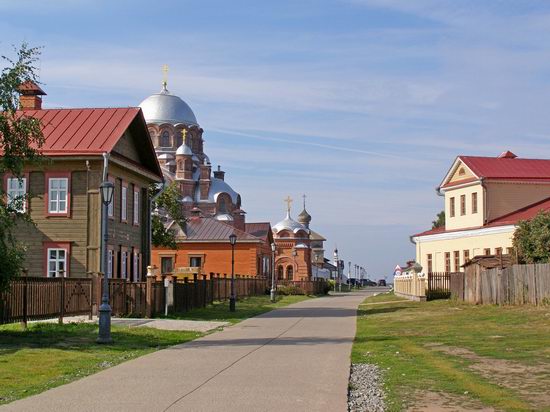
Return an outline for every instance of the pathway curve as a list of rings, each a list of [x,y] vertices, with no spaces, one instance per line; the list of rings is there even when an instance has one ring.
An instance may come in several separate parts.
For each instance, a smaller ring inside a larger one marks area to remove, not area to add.
[[[369,293],[362,291],[303,301],[247,320],[218,332],[185,344],[179,345],[144,356],[74,382],[4,406],[1,411],[222,411],[346,411],[351,348],[356,328],[356,308]]]

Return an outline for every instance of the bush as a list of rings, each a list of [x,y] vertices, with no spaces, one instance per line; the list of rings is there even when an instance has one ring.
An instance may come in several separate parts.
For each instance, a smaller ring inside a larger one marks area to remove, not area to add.
[[[301,288],[297,286],[293,285],[290,285],[286,286],[282,285],[277,287],[277,293],[280,295],[306,295],[305,291]]]

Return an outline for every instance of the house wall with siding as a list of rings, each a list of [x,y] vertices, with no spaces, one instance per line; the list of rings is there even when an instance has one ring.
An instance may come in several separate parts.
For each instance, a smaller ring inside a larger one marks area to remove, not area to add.
[[[550,184],[521,182],[522,183],[502,182],[486,182],[487,192],[487,220],[491,220],[512,212],[546,198],[550,196]]]

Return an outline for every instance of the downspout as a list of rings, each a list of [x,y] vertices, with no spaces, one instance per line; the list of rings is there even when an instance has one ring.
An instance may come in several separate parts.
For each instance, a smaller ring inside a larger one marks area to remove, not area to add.
[[[485,184],[485,178],[481,176],[480,181],[481,185],[483,189],[483,209],[484,211],[483,222],[484,226],[488,221],[488,217],[487,206],[488,205],[487,198],[487,188]]]
[[[89,185],[90,181],[89,177],[91,168],[90,163],[87,159],[85,163],[86,167],[86,252],[85,263],[86,275],[90,277],[89,264],[90,237],[89,219],[90,213],[90,200]]]

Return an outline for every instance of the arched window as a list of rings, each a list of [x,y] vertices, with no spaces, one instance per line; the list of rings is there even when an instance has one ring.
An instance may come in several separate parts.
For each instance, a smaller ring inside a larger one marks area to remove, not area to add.
[[[221,196],[219,202],[218,211],[221,213],[227,213],[227,205],[226,200],[224,196]]]
[[[183,137],[181,133],[181,131],[177,132],[176,133],[176,147],[180,147],[183,143]]]
[[[171,146],[170,141],[170,136],[168,131],[163,131],[161,135],[160,142],[160,146],[163,147],[169,147]]]
[[[179,170],[183,170],[184,166],[184,162],[183,161],[179,161],[178,164],[178,168]]]
[[[293,280],[293,267],[289,265],[288,267],[287,265],[287,279],[289,280]]]
[[[284,271],[283,266],[279,265],[277,269],[277,277],[280,281],[281,280],[284,278]]]

